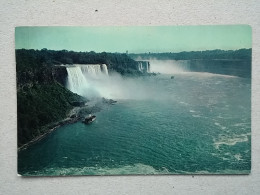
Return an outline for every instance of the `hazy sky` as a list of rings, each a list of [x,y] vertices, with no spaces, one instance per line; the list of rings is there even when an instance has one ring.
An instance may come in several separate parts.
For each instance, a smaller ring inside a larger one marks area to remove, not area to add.
[[[40,49],[45,48],[55,50],[63,50],[63,49],[76,51],[115,52],[126,52],[127,49],[130,53],[153,52],[174,52],[187,51],[208,50],[217,49],[230,50],[244,48],[251,48],[252,41],[251,34],[251,28],[247,25],[221,25],[216,26],[146,26],[112,27],[16,27],[15,37],[16,49],[24,48],[27,49]]]

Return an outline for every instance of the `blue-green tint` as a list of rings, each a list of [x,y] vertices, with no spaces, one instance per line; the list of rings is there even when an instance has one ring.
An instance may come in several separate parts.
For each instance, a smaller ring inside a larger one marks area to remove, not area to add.
[[[249,173],[251,168],[251,114],[250,110],[251,84],[250,79],[236,77],[215,75],[206,73],[188,73],[184,74],[176,74],[173,81],[169,75],[139,78],[134,81],[143,82],[165,91],[162,99],[146,100],[118,100],[117,104],[105,107],[101,112],[97,113],[97,120],[89,126],[80,122],[62,127],[58,129],[43,140],[20,152],[18,156],[18,173],[24,175],[80,175],[133,174],[227,174],[240,174]]]
[[[251,48],[252,44],[251,35],[251,27],[247,25],[213,25],[211,26],[149,26],[101,27],[21,27],[17,27],[15,35],[16,49],[40,49],[45,48],[55,50],[63,50],[63,49],[76,51],[115,52],[126,52],[127,49],[130,53],[152,52],[169,52],[192,51],[211,50],[215,49],[232,50],[243,48]]]

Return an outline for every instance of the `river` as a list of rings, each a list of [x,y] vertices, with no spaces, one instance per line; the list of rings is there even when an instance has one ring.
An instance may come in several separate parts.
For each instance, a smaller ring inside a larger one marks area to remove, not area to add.
[[[22,175],[107,175],[130,174],[246,174],[250,172],[251,166],[251,82],[250,78],[244,78],[206,73],[176,73],[173,80],[170,75],[165,74],[136,78],[132,80],[136,85],[136,92],[128,82],[128,89],[123,89],[130,94],[124,98],[117,98],[117,104],[104,107],[101,112],[96,113],[97,119],[91,125],[86,125],[80,122],[61,127],[42,140],[28,148],[18,153],[18,173]],[[137,93],[141,95],[134,97]]]

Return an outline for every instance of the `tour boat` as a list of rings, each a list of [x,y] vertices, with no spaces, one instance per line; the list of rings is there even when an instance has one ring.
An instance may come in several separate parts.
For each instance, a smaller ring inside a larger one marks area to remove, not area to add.
[[[92,123],[96,118],[96,116],[94,115],[90,115],[84,119],[83,123],[88,124]]]

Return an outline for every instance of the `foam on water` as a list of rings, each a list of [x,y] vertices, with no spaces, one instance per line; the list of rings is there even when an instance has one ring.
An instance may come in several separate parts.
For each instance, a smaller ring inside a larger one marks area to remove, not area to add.
[[[223,130],[224,130],[228,127],[226,127],[217,122],[214,123],[214,124],[219,127]]]
[[[196,118],[202,117],[199,115],[191,115]]]
[[[149,174],[149,175],[160,174],[165,174],[169,173],[167,169],[165,168],[161,170],[157,170],[152,167],[153,166],[145,165],[140,163],[136,163],[138,164],[122,166],[114,168],[110,167],[91,167],[73,168],[75,167],[69,168],[59,168],[61,167],[44,168],[43,170],[35,172],[30,172],[23,174],[27,176],[34,175],[42,176],[47,175],[54,176],[75,175],[122,175],[129,174],[133,175],[140,174],[144,175]]]
[[[222,175],[225,174],[232,174],[230,175],[237,174],[249,174],[250,172],[250,170],[238,170],[227,169],[223,170],[218,170],[214,172],[206,171],[207,170],[203,171],[199,171],[191,172],[180,171],[179,175],[180,174],[184,174],[195,175],[204,175],[207,174],[205,175],[209,174],[207,175],[218,174]]]
[[[233,156],[239,161],[243,159],[242,158],[241,154],[237,154]]]
[[[222,135],[219,140],[214,138],[214,145],[216,149],[219,149],[220,146],[223,145],[233,146],[237,144],[237,143],[244,142],[248,142],[249,138],[248,138],[251,134],[252,133],[248,133],[246,134],[234,135],[231,137],[230,137],[226,135]]]

